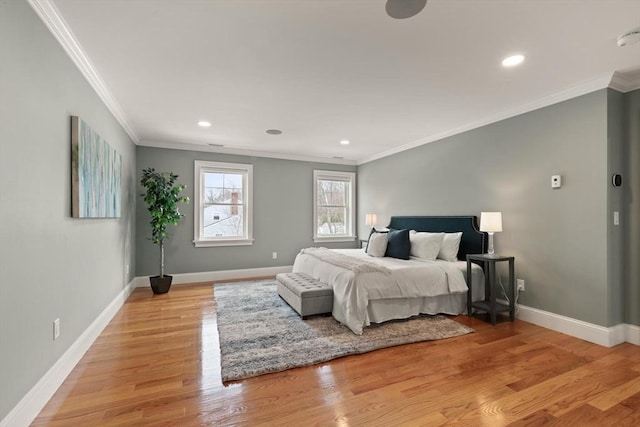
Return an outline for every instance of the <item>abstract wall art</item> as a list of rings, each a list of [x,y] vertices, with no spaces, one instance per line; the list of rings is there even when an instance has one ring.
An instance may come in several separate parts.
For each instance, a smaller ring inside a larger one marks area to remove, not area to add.
[[[121,178],[122,162],[121,155],[104,140],[89,126],[77,116],[71,116],[72,190],[72,217],[77,218],[116,218],[121,216]]]

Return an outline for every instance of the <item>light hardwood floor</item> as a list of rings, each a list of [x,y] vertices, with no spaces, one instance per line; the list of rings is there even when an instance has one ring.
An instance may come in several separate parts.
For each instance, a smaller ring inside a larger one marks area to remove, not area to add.
[[[220,359],[215,310],[211,284],[175,285],[168,294],[154,297],[148,288],[137,288],[40,414],[32,425],[75,426],[149,425],[158,426],[244,425],[308,426],[315,425],[361,426],[436,425],[492,426],[513,425],[640,426],[640,347],[627,343],[609,349],[519,321],[513,323],[503,320],[495,327],[478,318],[459,316],[452,318],[475,329],[473,334],[445,340],[412,344],[339,359],[323,364],[266,375],[225,385],[220,382]]]

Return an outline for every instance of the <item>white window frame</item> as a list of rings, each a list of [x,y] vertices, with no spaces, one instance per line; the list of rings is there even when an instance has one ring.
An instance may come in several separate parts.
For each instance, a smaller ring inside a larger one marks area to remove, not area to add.
[[[194,170],[194,246],[199,247],[233,246],[252,245],[254,240],[252,233],[253,220],[252,209],[253,201],[252,197],[253,189],[253,165],[245,164],[226,163],[209,161],[202,161],[196,160]],[[235,173],[243,175],[243,196],[244,216],[245,222],[243,232],[243,236],[237,237],[206,237],[202,235],[203,223],[203,219],[201,214],[204,201],[204,173]]]
[[[333,242],[349,242],[356,240],[355,231],[356,207],[356,174],[352,172],[331,171],[321,170],[313,170],[313,239],[314,243]],[[342,235],[334,235],[330,236],[318,235],[318,223],[317,225],[318,211],[317,196],[318,180],[332,180],[345,182],[349,183],[349,193],[347,197],[346,234]]]

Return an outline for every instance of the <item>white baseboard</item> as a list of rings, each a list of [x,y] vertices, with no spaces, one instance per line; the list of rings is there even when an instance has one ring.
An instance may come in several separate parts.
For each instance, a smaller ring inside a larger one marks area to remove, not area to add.
[[[136,287],[149,285],[148,276],[144,277],[135,277],[114,299],[36,384],[20,401],[0,423],[0,427],[7,427],[28,426],[36,417],[103,330],[108,324]],[[178,285],[182,284],[209,281],[221,281],[255,277],[270,276],[291,271],[292,266],[279,266],[273,267],[180,274],[174,274],[173,284]]]
[[[640,327],[626,324],[621,324],[611,327],[605,327],[530,307],[522,305],[518,305],[518,318],[525,321],[562,333],[569,335],[600,345],[607,347],[612,347],[626,341],[640,346]]]
[[[132,280],[113,300],[47,372],[7,415],[0,423],[0,427],[11,427],[28,426],[37,416],[93,343],[115,315],[135,288]]]
[[[282,266],[244,269],[215,271],[193,273],[171,274],[173,277],[172,285],[176,285],[212,281],[218,282],[228,280],[232,280],[255,277],[274,276],[277,274],[291,272],[293,266]],[[136,287],[149,286],[149,276],[140,276],[132,280]]]
[[[636,345],[640,345],[640,326],[633,325],[629,324],[625,324],[625,341]]]

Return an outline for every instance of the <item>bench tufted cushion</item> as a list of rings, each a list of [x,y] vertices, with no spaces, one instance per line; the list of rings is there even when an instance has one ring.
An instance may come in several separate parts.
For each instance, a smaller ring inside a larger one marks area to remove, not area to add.
[[[293,308],[303,317],[318,314],[331,313],[333,304],[333,291],[331,286],[303,273],[281,273],[276,276],[278,294]]]

